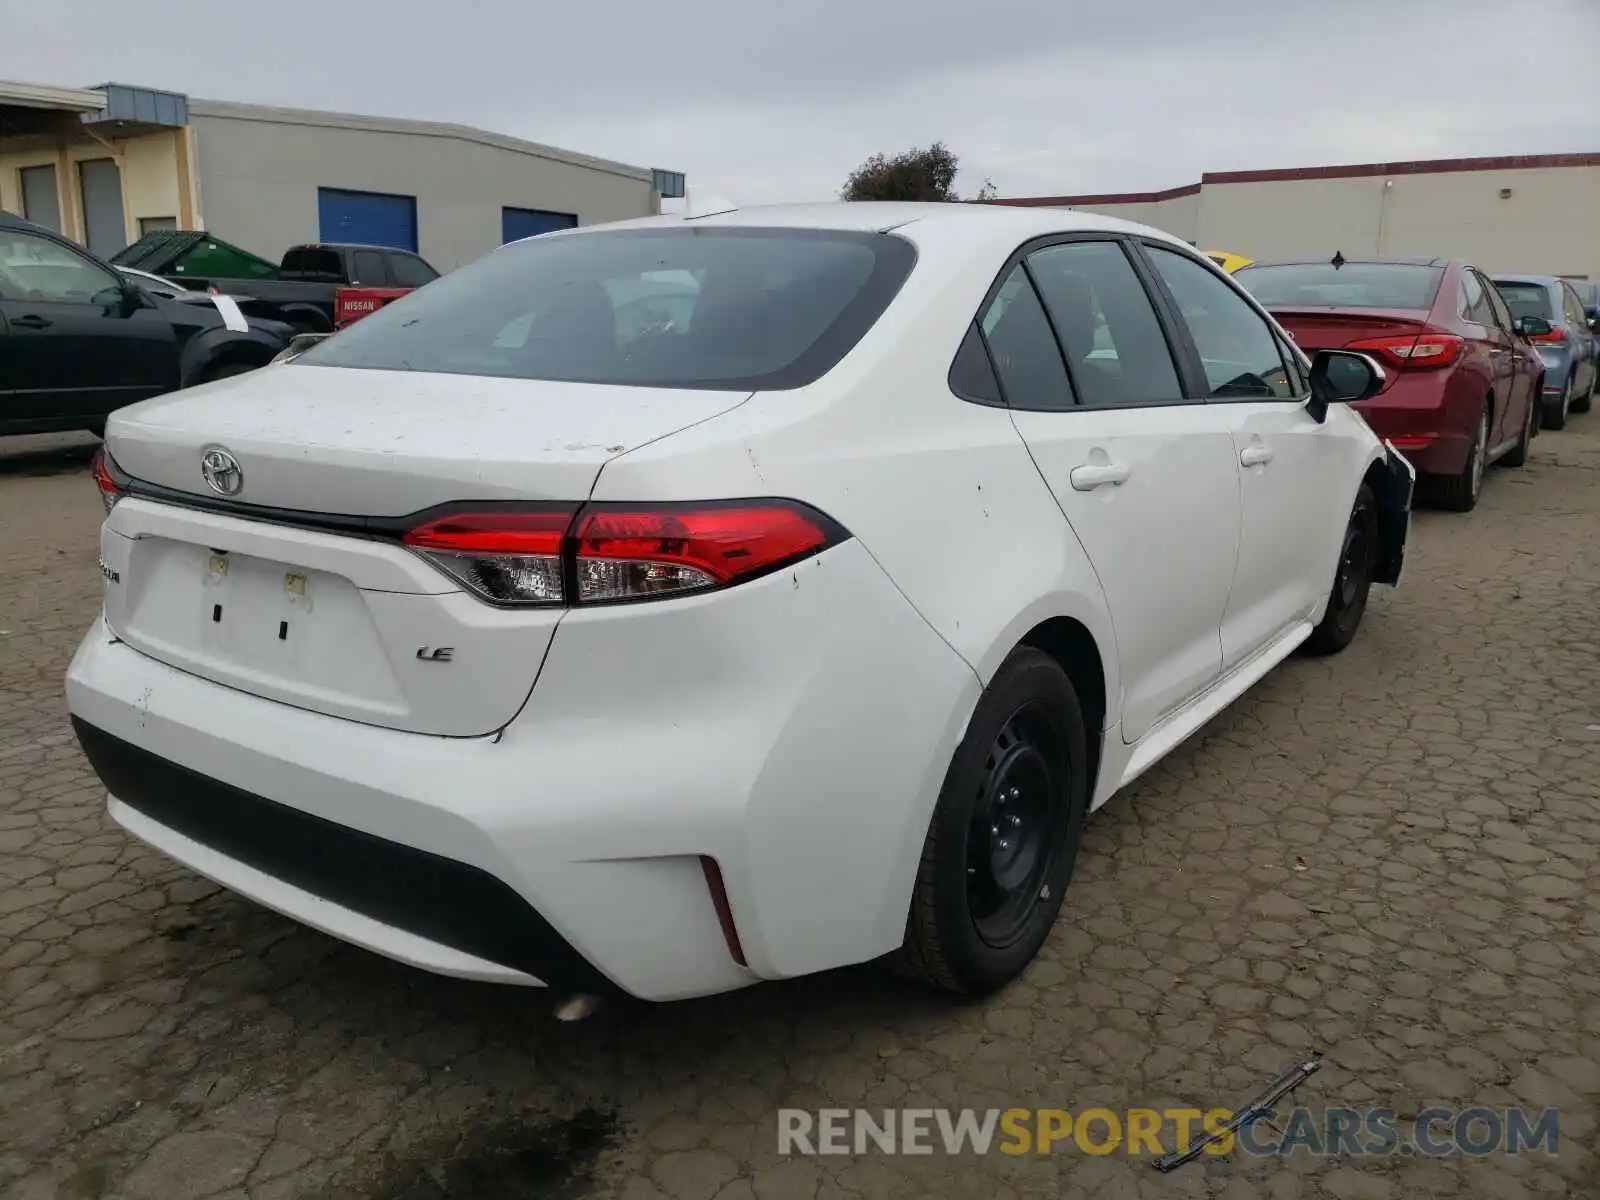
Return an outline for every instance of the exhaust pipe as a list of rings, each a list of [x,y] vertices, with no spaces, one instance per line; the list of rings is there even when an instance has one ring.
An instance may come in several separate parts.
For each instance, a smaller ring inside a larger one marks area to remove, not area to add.
[[[579,994],[568,998],[555,1008],[554,1015],[558,1021],[571,1023],[582,1020],[590,1016],[598,1009],[599,999],[591,994]]]

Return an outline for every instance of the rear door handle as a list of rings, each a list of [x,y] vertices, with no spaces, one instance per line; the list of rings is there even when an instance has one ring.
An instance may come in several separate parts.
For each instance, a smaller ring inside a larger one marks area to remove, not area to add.
[[[9,323],[19,328],[32,329],[43,329],[52,325],[52,320],[33,314],[27,314],[13,320]]]
[[[1069,478],[1072,488],[1079,491],[1091,491],[1105,485],[1119,486],[1130,478],[1132,473],[1131,465],[1124,463],[1098,463],[1081,465],[1071,470]]]
[[[1240,453],[1239,460],[1242,465],[1247,466],[1265,465],[1273,460],[1274,454],[1272,450],[1263,444],[1255,444],[1245,447]]]

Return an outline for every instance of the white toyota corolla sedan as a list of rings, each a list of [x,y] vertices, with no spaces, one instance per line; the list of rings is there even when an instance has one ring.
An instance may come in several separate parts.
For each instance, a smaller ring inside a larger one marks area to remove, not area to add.
[[[546,235],[498,249],[281,365],[120,410],[94,472],[108,510],[100,538],[105,608],[71,663],[66,687],[75,730],[125,829],[212,880],[328,933],[431,971],[477,979],[666,1001],[888,956],[918,977],[958,993],[993,990],[1027,967],[1061,908],[1087,816],[1298,648],[1333,653],[1354,637],[1372,585],[1398,581],[1415,475],[1347,405],[1381,387],[1381,370],[1361,355],[1328,351],[1309,362],[1250,297],[1194,249],[1156,230],[1078,212],[979,205],[826,204],[664,217]]]

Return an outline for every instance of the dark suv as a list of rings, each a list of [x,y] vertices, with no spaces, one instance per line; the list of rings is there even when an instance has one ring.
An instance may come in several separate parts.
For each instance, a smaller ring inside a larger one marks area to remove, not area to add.
[[[76,244],[46,228],[0,212],[0,435],[78,430],[100,433],[110,411],[149,397],[263,366],[287,345],[293,330],[283,323],[244,316],[228,297],[214,297],[210,303],[191,303],[160,296],[124,276]]]

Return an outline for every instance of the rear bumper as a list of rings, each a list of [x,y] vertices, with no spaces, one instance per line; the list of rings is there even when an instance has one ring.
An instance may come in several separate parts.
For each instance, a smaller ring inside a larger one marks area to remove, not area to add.
[[[377,728],[263,699],[170,668],[118,641],[101,621],[86,636],[67,673],[68,704],[86,753],[111,794],[111,815],[136,835],[213,880],[325,932],[422,968],[468,978],[675,999],[867,960],[899,945],[923,839],[942,778],[980,690],[974,673],[921,621],[858,542],[847,542],[800,566],[724,593],[665,602],[645,620],[628,607],[567,614],[524,711],[496,737],[447,738]],[[701,860],[717,863],[745,964],[735,961]]]
[[[1399,374],[1385,393],[1354,406],[1379,437],[1394,444],[1419,474],[1452,475],[1464,471],[1475,436],[1478,408],[1469,413],[1457,412],[1451,404],[1451,370]]]
[[[1569,376],[1574,366],[1574,355],[1570,347],[1564,345],[1559,347],[1540,345],[1537,351],[1545,369],[1542,388],[1544,403],[1553,406],[1558,405],[1561,394],[1567,385]]]
[[[412,965],[483,980],[551,985],[577,991],[604,990],[607,981],[514,891],[482,869],[328,821],[211,778],[132,745],[74,716],[71,720],[83,751],[112,796],[110,814],[128,831],[222,884],[333,935],[349,937]]]

